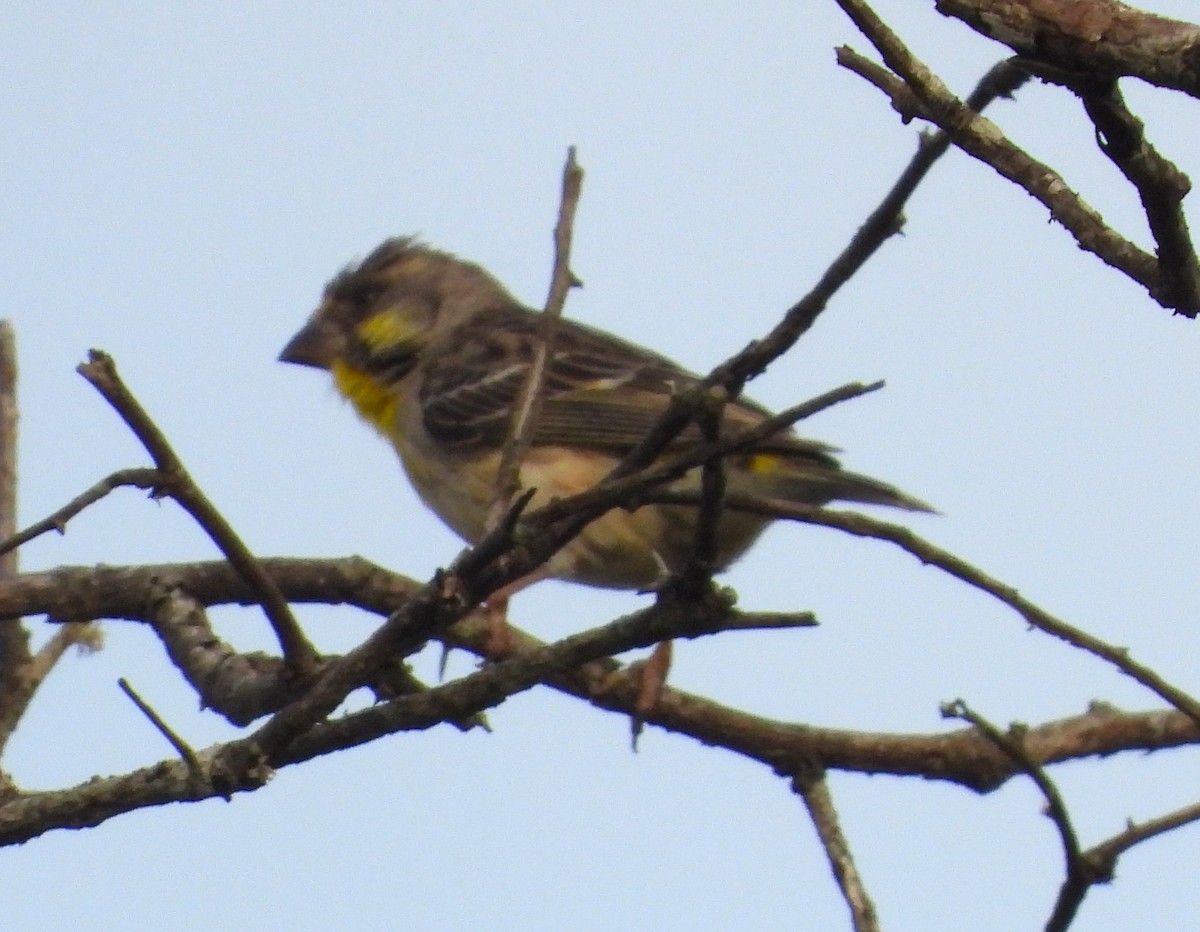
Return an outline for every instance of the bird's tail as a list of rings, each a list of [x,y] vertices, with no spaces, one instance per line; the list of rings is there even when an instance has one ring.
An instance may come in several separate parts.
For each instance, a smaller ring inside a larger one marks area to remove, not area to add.
[[[732,481],[730,491],[743,492],[758,497],[773,498],[805,505],[821,506],[834,501],[843,501],[882,505],[914,511],[937,513],[932,506],[890,485],[870,477],[843,470],[836,466],[814,463],[801,464],[778,462],[771,468],[752,470],[745,485]]]

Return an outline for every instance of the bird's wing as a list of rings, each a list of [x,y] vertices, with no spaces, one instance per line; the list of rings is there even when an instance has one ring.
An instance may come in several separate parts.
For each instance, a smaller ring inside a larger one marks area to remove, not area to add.
[[[697,377],[665,358],[598,330],[561,319],[556,327],[552,357],[547,361],[543,402],[533,437],[534,446],[556,445],[604,451],[620,456],[636,445],[658,420],[674,393],[695,384]],[[430,352],[423,366],[420,394],[425,429],[433,439],[465,454],[502,445],[509,435],[514,407],[525,385],[541,334],[541,319],[521,307],[502,307],[483,312],[449,333]],[[756,448],[837,468],[828,446],[785,432]],[[750,402],[736,401],[726,407],[723,432],[742,430],[761,420],[767,413]],[[695,443],[700,437],[694,425],[676,439],[676,444]]]

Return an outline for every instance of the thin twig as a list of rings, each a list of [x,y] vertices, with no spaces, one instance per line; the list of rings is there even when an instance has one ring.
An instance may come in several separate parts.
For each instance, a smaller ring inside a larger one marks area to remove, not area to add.
[[[792,783],[795,791],[802,797],[822,845],[839,888],[850,911],[855,932],[880,932],[880,925],[874,904],[867,891],[853,858],[847,839],[842,831],[824,771],[817,769],[814,764],[812,773],[805,772],[794,776]]]
[[[743,630],[750,631],[775,630],[790,630],[798,628],[807,628],[820,626],[816,614],[810,611],[799,612],[734,612],[722,622],[721,629],[725,631]]]
[[[568,150],[563,172],[559,213],[554,232],[554,260],[550,287],[541,320],[541,332],[527,379],[517,403],[510,436],[504,446],[497,474],[495,495],[486,525],[490,529],[501,521],[519,487],[520,467],[532,443],[543,400],[547,367],[553,356],[557,324],[562,315],[569,289],[579,283],[569,268],[574,219],[582,189],[583,171],[576,161],[576,151],[572,145]]]
[[[1200,801],[1178,809],[1162,816],[1139,823],[1130,823],[1124,831],[1085,851],[1082,856],[1088,862],[1094,864],[1097,874],[1111,877],[1115,872],[1116,862],[1119,856],[1137,844],[1187,825],[1200,821]]]
[[[588,509],[585,523],[594,519],[598,510],[606,510],[619,504],[630,506],[638,504],[637,493],[641,490],[648,490],[671,480],[704,463],[750,447],[782,431],[796,423],[841,403],[881,389],[885,385],[881,380],[871,383],[848,383],[764,419],[752,427],[707,444],[701,444],[685,449],[676,456],[635,474],[607,478],[600,484],[582,493],[544,505],[531,514],[527,520],[533,526],[547,526],[579,515],[584,508]]]
[[[697,510],[695,527],[690,555],[680,580],[684,597],[701,597],[710,588],[712,576],[716,569],[719,550],[719,527],[726,492],[725,461],[723,457],[715,457],[705,461],[701,468],[700,503]],[[715,389],[710,392],[709,404],[697,412],[697,425],[704,443],[713,444],[719,441],[726,397],[726,392]]]
[[[151,456],[160,475],[159,489],[180,504],[204,530],[230,562],[258,594],[264,611],[278,639],[286,662],[301,679],[307,678],[315,670],[317,659],[315,650],[295,620],[286,601],[275,584],[221,513],[214,506],[195,483],[161,431],[121,380],[111,356],[92,349],[88,361],[78,367],[78,372],[94,386],[130,428]]]
[[[194,778],[202,780],[204,775],[203,767],[196,753],[132,687],[125,678],[121,676],[118,680],[119,687],[173,747],[186,764]]]
[[[787,310],[778,324],[762,339],[756,340],[718,366],[694,389],[679,393],[663,413],[658,422],[610,474],[610,480],[631,474],[651,463],[694,420],[695,412],[706,403],[706,393],[714,386],[726,387],[732,399],[738,395],[747,381],[760,373],[773,361],[791,348],[816,321],[836,292],[859,271],[884,242],[902,229],[904,206],[932,165],[948,148],[936,143],[919,153],[894,186],[859,228],[809,292]],[[997,97],[1011,93],[1020,82],[1011,72],[994,69],[984,77],[970,102],[980,110]]]
[[[162,478],[159,470],[148,468],[131,468],[117,471],[106,477],[45,518],[0,542],[0,555],[6,555],[43,534],[53,531],[64,534],[66,524],[85,509],[119,488],[130,487],[155,490]]]
[[[1026,773],[1038,788],[1046,802],[1046,814],[1055,825],[1063,849],[1065,877],[1051,915],[1046,925],[1046,932],[1064,932],[1071,924],[1092,884],[1104,878],[1093,876],[1091,867],[1084,857],[1066,805],[1057,787],[1039,763],[1028,753],[1023,744],[1024,726],[1013,726],[1006,734],[982,716],[975,713],[962,699],[942,705],[943,717],[960,719],[970,723]]]
[[[1053,615],[1022,596],[1015,588],[996,579],[962,559],[922,538],[907,527],[875,519],[860,513],[815,507],[774,499],[766,499],[740,494],[727,496],[726,507],[777,518],[784,518],[837,529],[855,536],[876,539],[893,543],[925,564],[932,565],[963,582],[988,594],[1014,610],[1032,626],[1065,642],[1101,658],[1152,691],[1200,725],[1200,701],[1168,682],[1148,667],[1132,659],[1128,649],[1113,645],[1078,628]],[[699,499],[692,493],[656,492],[650,498],[653,502],[696,505]]]

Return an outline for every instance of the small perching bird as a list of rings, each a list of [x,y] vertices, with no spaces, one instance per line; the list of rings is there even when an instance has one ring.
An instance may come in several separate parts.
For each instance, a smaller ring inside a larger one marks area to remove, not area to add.
[[[395,448],[412,483],[425,503],[466,541],[479,541],[497,492],[497,471],[542,333],[540,315],[525,307],[484,269],[407,237],[387,240],[359,264],[340,273],[326,287],[321,304],[281,353],[282,361],[329,370],[339,391]],[[697,382],[697,377],[666,358],[601,331],[565,319],[558,322],[546,366],[541,410],[519,472],[520,487],[534,490],[531,508],[593,487],[646,435],[675,393]],[[600,587],[650,589],[686,566],[694,545],[697,507],[649,503],[632,511],[617,507],[597,518],[546,562],[533,578],[555,577]],[[928,512],[929,506],[882,482],[843,470],[828,446],[784,430],[724,460],[728,493],[816,506],[841,499]],[[771,521],[769,517],[726,508],[716,528],[716,570],[724,569],[740,557]],[[761,422],[769,412],[751,401],[737,398],[724,406],[721,434],[734,434]],[[700,468],[665,487],[672,492],[698,493]],[[675,439],[668,454],[702,439],[695,425]]]

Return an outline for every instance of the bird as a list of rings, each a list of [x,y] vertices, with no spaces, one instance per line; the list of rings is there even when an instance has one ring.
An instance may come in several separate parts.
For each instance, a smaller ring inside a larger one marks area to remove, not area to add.
[[[485,268],[408,236],[388,239],[358,263],[346,267],[326,284],[319,306],[281,352],[280,361],[329,371],[338,392],[393,447],[420,499],[466,542],[476,543],[483,537],[495,497],[503,446],[513,431],[514,415],[543,335],[542,314],[526,307]],[[699,383],[699,377],[666,357],[601,330],[565,318],[558,321],[545,364],[542,405],[519,469],[519,487],[531,494],[530,509],[587,490],[600,482],[655,424],[674,395]],[[492,596],[504,609],[509,595],[538,579],[556,578],[601,588],[653,590],[683,570],[693,555],[698,508],[686,504],[649,504],[633,509],[615,508],[597,517],[534,572]],[[784,430],[724,459],[727,492],[814,506],[845,501],[932,512],[927,504],[886,483],[843,469],[830,445]],[[726,508],[716,525],[714,569],[724,570],[745,553],[772,520],[762,514]],[[720,430],[723,436],[754,427],[771,414],[766,408],[739,396],[725,404]],[[699,492],[701,471],[698,467],[666,487],[671,492]],[[665,453],[676,453],[703,438],[694,424],[677,436]]]

